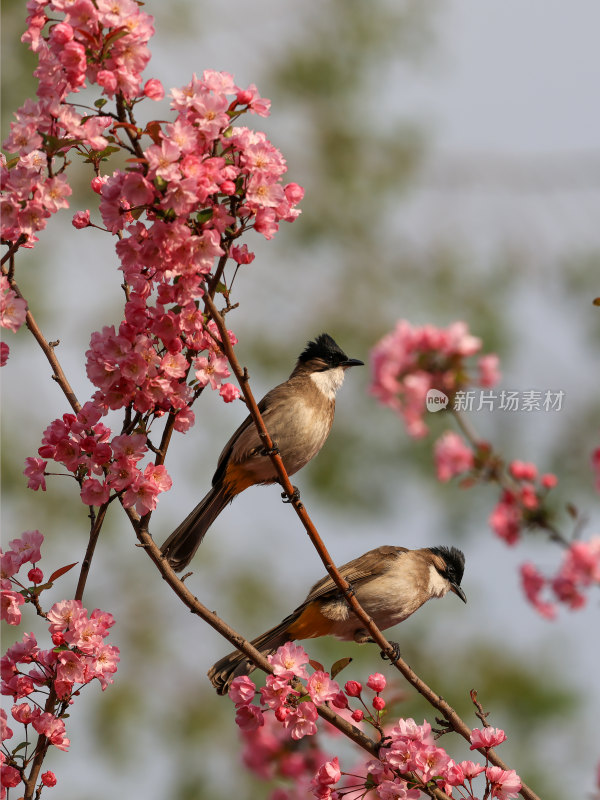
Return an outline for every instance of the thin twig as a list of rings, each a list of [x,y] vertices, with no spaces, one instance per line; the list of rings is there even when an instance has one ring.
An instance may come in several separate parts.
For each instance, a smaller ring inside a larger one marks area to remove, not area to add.
[[[36,321],[28,307],[26,314],[26,325],[37,341],[50,364],[53,371],[53,378],[60,386],[72,409],[77,413],[82,409],[73,390],[68,381],[57,357],[54,351],[56,343],[49,343],[42,333]],[[25,299],[14,279],[9,278],[10,286],[20,299]]]

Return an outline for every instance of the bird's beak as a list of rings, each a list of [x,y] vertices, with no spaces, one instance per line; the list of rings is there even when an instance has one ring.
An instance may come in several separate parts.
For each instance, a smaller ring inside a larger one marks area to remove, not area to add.
[[[339,366],[346,368],[357,366],[364,365],[363,361],[356,359],[350,358],[346,360],[339,363]]]
[[[457,595],[464,603],[467,603],[467,599],[465,594],[461,587],[457,584],[452,582],[451,587],[451,591]]]

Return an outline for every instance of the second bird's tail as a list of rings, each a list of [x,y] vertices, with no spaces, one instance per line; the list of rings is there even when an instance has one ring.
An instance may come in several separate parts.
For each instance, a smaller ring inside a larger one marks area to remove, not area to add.
[[[178,572],[185,568],[190,562],[208,529],[220,513],[233,497],[221,485],[217,483],[166,540],[161,547],[161,551],[173,569]]]
[[[216,662],[210,669],[207,674],[218,694],[223,695],[229,691],[230,684],[236,677],[250,674],[255,668],[254,664],[248,660],[246,656],[238,650],[236,650]],[[299,614],[295,612],[275,627],[250,642],[254,647],[265,655],[271,654],[281,646],[292,639],[289,633],[289,628]]]

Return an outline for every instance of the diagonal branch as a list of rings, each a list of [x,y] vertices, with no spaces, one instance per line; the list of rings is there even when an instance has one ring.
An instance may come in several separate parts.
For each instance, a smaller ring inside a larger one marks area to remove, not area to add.
[[[141,547],[145,550],[159,571],[164,580],[191,612],[199,617],[208,624],[251,660],[258,668],[267,673],[272,673],[272,668],[266,657],[247,640],[232,628],[214,612],[205,607],[188,589],[169,565],[143,523],[132,509],[124,509],[134,528]],[[380,743],[373,740],[349,722],[337,714],[327,705],[316,706],[320,717],[328,722],[374,758],[378,758]],[[418,787],[437,800],[451,800],[444,792],[436,788]]]
[[[349,584],[336,567],[319,534],[302,503],[295,498],[294,491],[280,454],[273,449],[273,442],[267,430],[249,385],[249,378],[246,370],[242,369],[234,352],[224,319],[209,296],[205,293],[203,300],[206,310],[215,322],[219,331],[223,350],[239,383],[250,414],[255,424],[262,442],[268,452],[276,470],[281,484],[330,576],[342,593],[350,608],[369,632],[374,642],[380,647],[382,652],[416,690],[435,708],[442,713],[452,729],[470,742],[471,730],[453,708],[421,679],[416,674],[402,658],[396,656],[394,648],[360,605]],[[497,756],[494,750],[483,749],[479,750],[490,762],[504,770],[508,769],[507,765]],[[524,784],[521,789],[521,795],[527,800],[540,800],[536,794]]]

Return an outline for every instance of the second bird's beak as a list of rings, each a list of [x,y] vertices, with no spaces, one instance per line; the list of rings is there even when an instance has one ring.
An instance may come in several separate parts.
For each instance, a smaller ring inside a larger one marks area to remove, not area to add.
[[[364,365],[363,361],[356,359],[350,358],[339,363],[339,366],[346,368],[351,367],[362,365]]]
[[[454,593],[465,603],[467,603],[467,599],[465,594],[461,587],[457,584],[452,582],[450,590]]]

